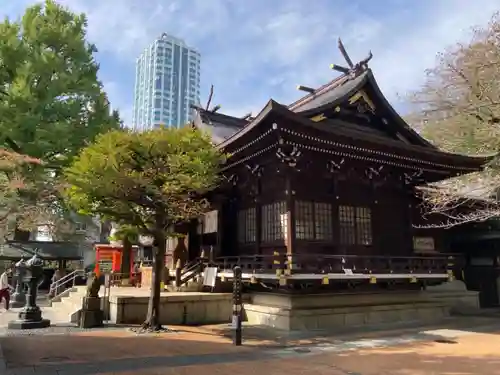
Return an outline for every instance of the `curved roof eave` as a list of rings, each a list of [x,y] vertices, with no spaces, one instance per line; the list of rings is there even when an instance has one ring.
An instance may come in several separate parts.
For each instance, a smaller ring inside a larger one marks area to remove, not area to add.
[[[368,69],[352,80],[359,79],[357,82],[346,90],[342,91],[343,86],[347,84],[350,80],[345,80],[346,76],[342,76],[337,79],[330,82],[329,85],[339,84],[334,86],[329,90],[325,91],[326,85],[315,91],[315,93],[309,94],[291,105],[288,108],[304,116],[310,117],[320,113],[338,104],[362,88],[367,83],[369,83],[374,93],[387,109],[401,128],[415,141],[423,146],[434,149],[438,149],[437,147],[424,138],[410,126],[406,122],[399,114],[389,102],[382,92],[377,82],[371,69]],[[332,91],[340,91],[336,98],[317,107],[311,108],[301,111],[300,108],[315,99]]]
[[[375,93],[382,102],[390,112],[392,116],[396,119],[400,126],[410,133],[414,138],[418,140],[422,143],[427,147],[432,148],[437,150],[438,148],[422,136],[411,127],[399,114],[389,102],[385,96],[382,92],[371,70],[367,80],[370,82]]]
[[[226,147],[230,144],[243,136],[253,129],[261,122],[265,119],[272,110],[274,106],[278,103],[271,99],[268,102],[256,117],[253,119],[245,126],[240,130],[235,133],[231,136],[226,139],[222,142],[216,145],[217,149],[222,149]]]

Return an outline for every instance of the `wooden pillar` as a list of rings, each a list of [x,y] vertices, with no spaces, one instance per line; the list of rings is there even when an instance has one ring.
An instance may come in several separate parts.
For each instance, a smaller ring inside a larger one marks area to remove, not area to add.
[[[233,256],[239,254],[238,231],[238,225],[237,218],[239,206],[239,201],[236,187],[233,188],[228,195],[225,204],[224,212],[222,216],[221,226],[224,228],[220,238],[221,242],[221,251],[220,256]]]
[[[338,173],[333,173],[333,177],[332,181],[333,185],[333,189],[332,212],[332,226],[333,242],[336,246],[336,254],[340,253],[340,244],[341,246],[340,237],[340,232],[339,209],[339,205],[340,197],[338,177]]]
[[[230,216],[229,220],[233,229],[233,234],[230,242],[229,243],[229,255],[231,256],[240,255],[239,231],[238,218],[239,213],[241,206],[241,195],[239,190],[235,187],[233,188],[230,209]]]
[[[256,239],[255,243],[256,249],[256,254],[260,255],[262,251],[261,248],[262,226],[262,215],[261,192],[261,181],[258,177],[256,184],[255,206],[256,212],[255,218],[256,222]]]
[[[222,253],[222,243],[224,238],[225,232],[225,227],[224,225],[226,213],[224,209],[225,203],[225,197],[219,197],[216,207],[217,211],[217,224],[216,241],[216,245],[213,250],[212,257],[215,258],[220,257]]]
[[[286,251],[287,259],[287,266],[285,269],[285,274],[291,274],[291,270],[293,269],[293,256],[295,253],[296,231],[295,218],[296,220],[295,209],[295,192],[293,189],[293,179],[292,170],[288,169],[286,174],[285,191],[286,200],[287,222],[287,232],[286,243],[287,253]]]
[[[383,219],[383,213],[380,208],[379,199],[379,189],[375,181],[372,178],[370,181],[371,207],[371,221],[370,225],[372,244],[372,255],[381,255],[383,250],[383,245],[381,239],[381,230],[379,230],[379,225]]]
[[[414,233],[413,228],[413,220],[414,200],[414,186],[408,186],[407,188],[408,190],[404,192],[408,200],[408,210],[407,219],[406,226],[407,224],[406,236],[407,240],[406,240],[408,248],[405,250],[406,255],[414,255],[413,242]]]

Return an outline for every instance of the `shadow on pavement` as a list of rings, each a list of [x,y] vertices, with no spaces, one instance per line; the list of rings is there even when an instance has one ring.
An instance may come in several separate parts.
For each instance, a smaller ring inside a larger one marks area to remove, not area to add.
[[[136,371],[140,373],[149,368],[162,367],[180,367],[190,365],[214,364],[230,362],[256,360],[262,358],[263,352],[254,349],[243,347],[235,347],[231,343],[215,338],[209,340],[201,341],[199,335],[178,333],[171,333],[136,335],[132,333],[122,331],[112,333],[108,331],[98,331],[60,335],[13,336],[1,338],[0,341],[8,369],[12,369],[36,366],[37,371],[67,372],[71,374],[97,374],[105,372]]]
[[[7,365],[7,369],[13,371],[35,366],[37,372],[80,375],[94,375],[107,373],[140,374],[157,373],[168,374],[172,369],[189,366],[189,375],[200,375],[212,372],[222,375],[228,374],[278,370],[285,371],[289,375],[309,373],[313,371],[317,374],[383,374],[417,375],[458,373],[462,375],[483,374],[495,375],[500,373],[500,335],[495,333],[479,334],[462,332],[455,338],[458,331],[444,330],[434,337],[432,332],[428,333],[425,339],[393,347],[377,347],[377,338],[371,339],[376,346],[371,348],[351,346],[322,338],[315,343],[285,350],[277,348],[271,349],[258,346],[235,347],[224,337],[209,334],[180,332],[139,335],[123,331],[94,331],[57,335],[13,336],[0,339]],[[444,337],[439,343],[433,340]]]
[[[458,317],[448,318],[434,324],[424,325],[418,322],[402,324],[389,324],[366,327],[352,327],[342,330],[320,330],[298,331],[288,331],[271,328],[267,326],[243,325],[244,341],[258,343],[260,347],[270,347],[275,348],[293,346],[319,345],[333,341],[362,339],[379,337],[383,335],[384,337],[408,335],[417,335],[424,331],[429,331],[439,329],[457,330],[475,332],[490,332],[500,330],[500,320],[496,317]],[[230,323],[225,325],[211,325],[195,327],[182,327],[181,331],[207,335],[223,337],[230,340],[232,336],[232,331]]]

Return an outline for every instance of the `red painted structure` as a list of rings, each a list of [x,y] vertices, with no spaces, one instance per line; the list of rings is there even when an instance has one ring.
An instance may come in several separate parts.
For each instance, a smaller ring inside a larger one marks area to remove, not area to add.
[[[98,275],[102,273],[108,272],[119,273],[121,269],[122,260],[123,256],[123,246],[119,245],[103,244],[94,245],[96,252],[96,259],[94,272]],[[135,257],[138,247],[134,245],[131,249],[130,259],[132,260],[136,258]],[[133,261],[131,261],[130,268],[130,274],[134,273]]]

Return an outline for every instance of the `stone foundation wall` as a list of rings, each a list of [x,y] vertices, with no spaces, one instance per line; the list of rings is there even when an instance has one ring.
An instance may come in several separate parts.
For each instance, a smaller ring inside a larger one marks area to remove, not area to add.
[[[248,323],[265,325],[285,330],[322,330],[337,329],[341,330],[363,326],[387,324],[421,322],[429,323],[449,316],[449,307],[443,303],[425,303],[420,304],[405,304],[343,307],[316,309],[295,309],[291,310],[267,306],[247,304],[244,309]]]
[[[447,317],[454,312],[479,308],[478,292],[471,292],[451,285],[447,286],[426,291],[391,292],[371,293],[295,295],[264,293],[251,293],[249,303],[244,305],[246,320],[252,324],[260,324],[287,330],[337,329],[346,330],[350,328],[383,324],[432,323]]]
[[[245,319],[252,324],[260,324],[287,330],[305,330],[318,329],[349,330],[350,328],[385,324],[430,323],[438,321],[458,311],[468,311],[479,308],[478,293],[469,291],[458,285],[449,285],[424,291],[338,294],[297,295],[265,293],[253,293],[244,296],[244,305]],[[232,322],[232,294],[226,293],[179,292],[161,296],[160,320],[162,324],[211,324]],[[110,321],[119,324],[141,324],[146,316],[149,296],[115,296],[111,295],[109,305]]]
[[[458,280],[453,281],[436,286],[427,288],[427,294],[431,300],[446,302],[450,309],[451,313],[456,314],[464,314],[477,312],[480,308],[479,297],[479,292],[475,291],[469,291],[463,282]]]
[[[160,296],[160,323],[166,325],[170,324],[175,325],[196,325],[207,324],[230,323],[232,316],[232,295],[220,293],[177,293],[169,295]],[[111,296],[109,304],[110,318],[113,323],[120,324],[139,324],[143,322],[146,316],[147,312],[149,297],[145,296]]]

